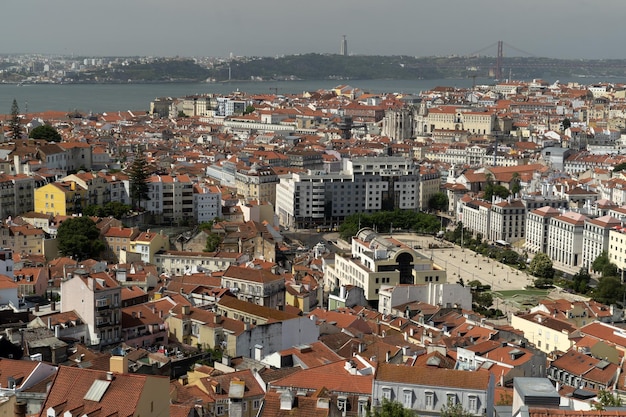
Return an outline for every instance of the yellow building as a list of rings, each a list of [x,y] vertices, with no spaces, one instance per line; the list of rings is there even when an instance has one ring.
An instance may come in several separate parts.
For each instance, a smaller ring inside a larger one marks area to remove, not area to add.
[[[169,331],[169,338],[192,346],[199,346],[205,349],[214,349],[222,347],[222,343],[227,341],[229,336],[233,336],[231,350],[224,351],[229,354],[237,353],[235,349],[237,338],[248,326],[241,321],[226,317],[220,314],[215,313],[186,305],[179,305],[171,310],[170,314],[166,319]]]
[[[54,182],[38,188],[34,192],[34,211],[40,213],[52,215],[62,215],[64,216],[81,213],[86,206],[87,190],[82,187],[72,180],[68,182]]]
[[[154,264],[154,257],[157,252],[162,251],[168,251],[170,247],[169,237],[162,232],[158,233],[152,232],[149,229],[145,232],[140,233],[130,242],[130,251],[140,255],[143,262]]]
[[[515,315],[511,316],[511,326],[523,332],[525,338],[539,350],[548,354],[556,351],[567,352],[573,344],[569,337],[574,332],[577,330],[572,324],[556,318],[549,314],[543,312],[537,311],[538,312]]]

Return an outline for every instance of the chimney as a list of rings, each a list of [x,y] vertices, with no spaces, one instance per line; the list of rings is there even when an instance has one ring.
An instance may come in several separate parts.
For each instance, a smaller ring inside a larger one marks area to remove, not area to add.
[[[114,377],[113,372],[109,371],[106,374],[106,380],[109,381],[113,381]]]
[[[258,361],[261,361],[263,357],[263,346],[258,344],[257,343],[254,347],[254,359]]]
[[[26,416],[27,408],[27,402],[23,400],[16,400],[15,404],[14,405],[14,416],[17,417],[24,417]]]
[[[222,354],[222,364],[229,367],[231,366],[231,359],[229,355],[224,354],[223,356]]]
[[[292,390],[286,390],[281,393],[280,398],[280,410],[292,410],[294,403],[294,401],[295,397],[291,391]]]
[[[182,308],[182,314],[185,315],[189,315],[190,313],[190,306],[188,305],[183,305]]]
[[[120,373],[121,374],[128,373],[128,358],[125,356],[117,356],[115,355],[110,357],[109,366],[110,372]]]

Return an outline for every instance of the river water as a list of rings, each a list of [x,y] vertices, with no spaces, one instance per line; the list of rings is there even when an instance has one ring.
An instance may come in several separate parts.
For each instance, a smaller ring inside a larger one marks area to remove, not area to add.
[[[91,112],[96,113],[108,112],[122,110],[147,111],[151,101],[158,97],[182,97],[186,95],[209,93],[226,94],[237,91],[255,94],[261,93],[300,94],[306,91],[313,91],[321,89],[329,89],[345,83],[371,93],[397,93],[416,94],[437,86],[471,87],[473,83],[480,84],[494,84],[492,79],[462,79],[398,80],[328,80],[306,81],[198,83],[140,84],[28,84],[21,85],[11,84],[0,84],[0,114],[9,114],[13,99],[17,100],[21,113],[41,112],[46,110]],[[626,80],[595,80],[588,78],[580,78],[572,81],[588,84],[604,81],[611,82],[626,82]],[[545,80],[551,83],[556,80]]]

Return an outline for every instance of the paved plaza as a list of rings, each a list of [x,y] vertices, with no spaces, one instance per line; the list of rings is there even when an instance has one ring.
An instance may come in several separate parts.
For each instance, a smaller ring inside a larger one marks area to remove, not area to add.
[[[436,265],[448,271],[448,282],[457,282],[460,276],[466,283],[473,280],[478,280],[484,284],[489,284],[494,291],[505,290],[521,290],[532,283],[532,277],[523,272],[465,248],[442,241],[430,236],[422,236],[406,233],[392,235],[393,237],[413,247],[421,247],[418,252],[427,257],[432,258]],[[449,245],[449,247],[429,249],[429,245]]]

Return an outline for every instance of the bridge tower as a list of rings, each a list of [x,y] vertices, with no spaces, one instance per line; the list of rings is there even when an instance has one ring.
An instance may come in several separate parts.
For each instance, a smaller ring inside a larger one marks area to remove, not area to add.
[[[496,60],[495,77],[498,80],[502,80],[502,70],[503,48],[503,41],[499,40],[497,44],[497,56]]]

